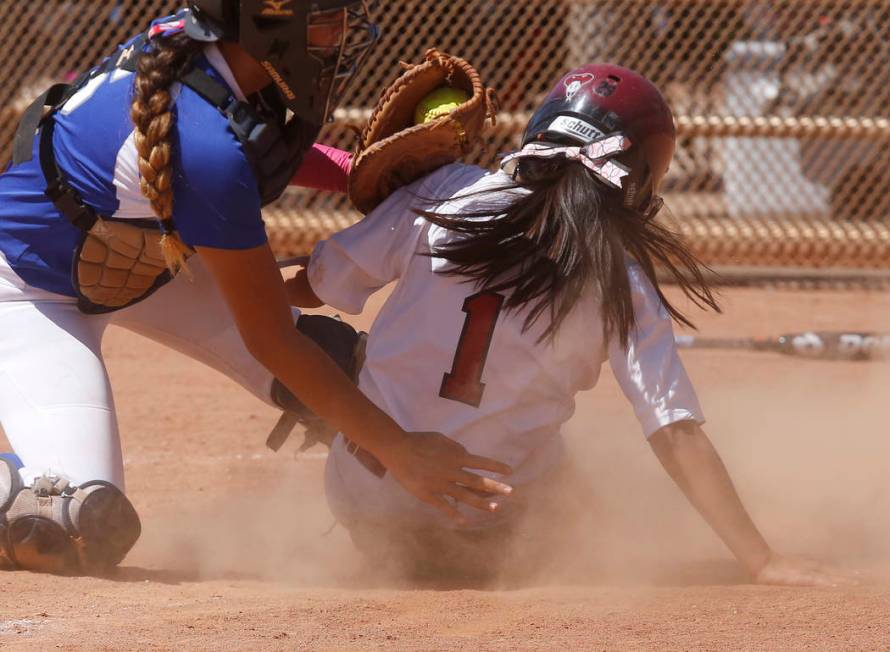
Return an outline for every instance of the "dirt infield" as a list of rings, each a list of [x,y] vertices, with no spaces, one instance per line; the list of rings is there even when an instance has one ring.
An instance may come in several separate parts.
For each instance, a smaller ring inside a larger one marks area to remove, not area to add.
[[[292,442],[278,456],[264,449],[262,441],[278,415],[214,372],[127,332],[111,330],[105,346],[122,427],[129,494],[143,518],[144,536],[114,578],[60,578],[22,573],[0,573],[0,648],[31,650],[64,649],[366,649],[421,650],[456,649],[890,649],[890,408],[890,370],[882,365],[801,361],[772,354],[689,352],[683,354],[709,419],[706,426],[759,525],[776,548],[862,571],[862,585],[851,588],[796,589],[753,586],[659,468],[608,372],[593,393],[582,396],[566,434],[590,492],[572,497],[579,511],[566,531],[566,545],[545,576],[519,585],[508,580],[496,587],[410,586],[374,577],[362,565],[347,536],[327,512],[321,489],[322,456],[318,450],[294,459]],[[890,295],[877,293],[726,290],[724,316],[700,318],[701,330],[710,335],[768,335],[807,329],[855,328],[890,331]]]

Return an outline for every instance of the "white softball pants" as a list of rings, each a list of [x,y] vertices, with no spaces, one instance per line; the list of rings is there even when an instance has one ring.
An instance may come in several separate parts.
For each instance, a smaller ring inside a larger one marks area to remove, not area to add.
[[[115,324],[164,344],[221,372],[268,403],[273,376],[247,351],[226,305],[214,282],[196,255],[189,260],[193,281],[182,274],[141,303],[106,315],[85,315],[77,309],[76,300],[28,286],[17,276],[0,253],[0,422],[12,447],[23,462],[22,476],[28,481],[46,472],[64,475],[76,484],[95,479],[109,481],[124,490],[121,446],[112,390],[99,345],[108,324]]]

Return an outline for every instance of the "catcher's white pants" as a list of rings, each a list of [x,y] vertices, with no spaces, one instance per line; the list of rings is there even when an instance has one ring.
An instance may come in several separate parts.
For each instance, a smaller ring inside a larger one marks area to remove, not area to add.
[[[0,253],[0,422],[12,447],[24,463],[21,476],[27,481],[46,472],[62,474],[75,483],[104,479],[124,490],[121,447],[111,388],[99,345],[108,324],[115,324],[173,348],[225,374],[268,403],[273,376],[246,350],[232,317],[212,278],[196,256],[188,262],[194,278],[191,282],[184,273],[140,304],[106,315],[86,315],[79,312],[74,299],[30,287],[17,276]]]

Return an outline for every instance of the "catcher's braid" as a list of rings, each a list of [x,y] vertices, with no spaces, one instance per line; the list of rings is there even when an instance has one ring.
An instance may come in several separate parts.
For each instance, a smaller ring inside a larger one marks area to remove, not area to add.
[[[190,64],[201,45],[183,33],[166,38],[152,39],[150,48],[139,57],[134,84],[134,96],[130,113],[135,129],[135,144],[137,149],[141,192],[149,201],[163,228],[162,248],[168,268],[174,273],[182,267],[187,249],[173,231],[173,186],[172,153],[175,122],[170,88],[179,76]]]

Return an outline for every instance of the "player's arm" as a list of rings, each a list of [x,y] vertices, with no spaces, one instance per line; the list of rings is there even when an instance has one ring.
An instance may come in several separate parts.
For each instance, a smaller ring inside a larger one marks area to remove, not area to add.
[[[649,438],[649,444],[663,467],[688,499],[725,543],[737,558],[755,578],[767,564],[772,556],[770,548],[745,509],[735,489],[724,464],[706,435],[699,425],[691,421],[682,421],[661,428]]]
[[[499,494],[509,494],[510,486],[467,472],[467,468],[486,470],[499,474],[510,474],[510,468],[496,461],[469,454],[461,445],[437,433],[407,433],[363,395],[339,368],[321,349],[295,329],[277,264],[267,243],[250,249],[226,249],[197,246],[198,252],[221,289],[244,341],[250,353],[316,414],[376,456],[402,485],[417,498],[460,520],[461,516],[447,498],[451,498],[485,510],[492,509],[491,503],[473,494],[467,488]]]
[[[632,265],[628,271],[634,295],[635,327],[630,336],[627,348],[614,341],[610,343],[610,364],[624,393],[633,406],[637,417],[658,459],[688,499],[758,582],[791,585],[831,584],[840,580],[840,575],[821,568],[813,562],[780,556],[773,553],[747,513],[719,456],[700,426],[704,419],[696,394],[677,352],[671,321],[655,291],[638,266]]]
[[[420,198],[437,196],[438,189],[449,175],[447,167],[396,191],[360,221],[316,244],[307,266],[285,282],[291,305],[310,308],[326,304],[346,313],[359,314],[370,295],[391,282],[401,277],[413,255],[417,252],[419,239],[426,223],[416,215],[415,207],[421,202]]]
[[[810,561],[777,555],[770,547],[755,525],[745,508],[720,457],[701,427],[692,421],[683,421],[660,428],[649,439],[650,445],[663,467],[693,505],[758,583],[790,585],[831,585],[848,581],[847,577]]]
[[[315,144],[305,153],[302,163],[290,181],[291,185],[326,191],[345,193],[347,189],[348,177],[351,167],[353,155],[349,152],[325,145]]]

